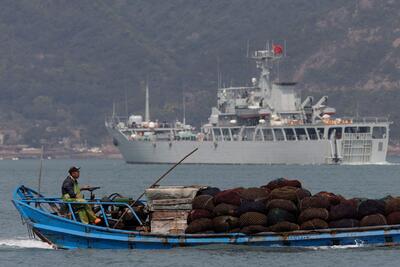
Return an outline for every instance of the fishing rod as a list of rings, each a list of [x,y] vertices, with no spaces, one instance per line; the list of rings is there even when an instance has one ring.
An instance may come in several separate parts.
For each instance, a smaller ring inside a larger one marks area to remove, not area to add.
[[[197,151],[198,149],[198,147],[196,148],[184,157],[178,162],[175,164],[168,170],[155,181],[149,188],[153,188],[155,186],[164,178],[175,168],[180,164],[187,158]],[[120,217],[113,227],[114,228],[118,225],[124,216],[128,211],[130,209],[126,209]],[[144,196],[145,192],[145,190],[130,206],[132,207]]]
[[[41,147],[41,148],[40,165],[38,179],[38,192],[40,196],[41,193],[41,186],[42,174],[43,162],[44,146]]]
[[[38,194],[40,197],[41,193],[41,186],[42,174],[43,162],[44,146],[41,147],[41,148],[40,165],[38,177]],[[41,203],[36,203],[36,207],[38,207],[40,204]]]

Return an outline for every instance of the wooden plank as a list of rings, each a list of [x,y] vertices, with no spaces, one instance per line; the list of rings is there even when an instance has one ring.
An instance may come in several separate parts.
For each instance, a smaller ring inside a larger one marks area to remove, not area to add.
[[[153,205],[171,205],[188,204],[192,204],[193,199],[191,198],[182,198],[178,199],[164,199],[152,200],[151,203]]]
[[[192,210],[192,204],[181,204],[177,205],[149,205],[150,211],[157,211],[168,210],[172,211],[175,210],[188,211]]]
[[[172,219],[176,219],[187,220],[189,213],[188,211],[168,211],[162,210],[164,211],[155,211],[151,213],[151,216],[152,220]]]
[[[151,232],[158,233],[176,233],[176,234],[180,233],[184,233],[185,230],[187,226],[187,224],[186,220],[152,220],[151,225]]]

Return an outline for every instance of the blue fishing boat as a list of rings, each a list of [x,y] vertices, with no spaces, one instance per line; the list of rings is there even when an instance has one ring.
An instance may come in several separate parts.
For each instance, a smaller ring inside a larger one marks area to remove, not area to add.
[[[334,246],[394,246],[400,244],[400,225],[366,227],[304,231],[296,231],[281,233],[274,233],[270,232],[247,235],[240,233],[208,234],[161,234],[135,230],[125,230],[111,228],[106,210],[108,205],[122,205],[131,211],[140,224],[142,223],[132,207],[126,203],[105,202],[98,199],[87,200],[86,204],[96,205],[104,221],[104,226],[91,225],[80,223],[73,209],[73,205],[83,203],[65,202],[59,198],[46,197],[27,187],[21,186],[15,190],[12,201],[19,212],[23,221],[34,234],[43,241],[51,244],[54,248],[67,249],[83,248],[106,249],[167,249],[179,247],[220,244],[243,245],[265,247],[301,247],[299,248]],[[67,211],[68,216],[61,212],[63,206]]]

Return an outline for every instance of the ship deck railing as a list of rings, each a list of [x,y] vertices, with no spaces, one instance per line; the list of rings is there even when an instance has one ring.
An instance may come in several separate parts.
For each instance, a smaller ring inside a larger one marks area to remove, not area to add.
[[[351,121],[351,123],[346,123],[349,124],[363,123],[367,124],[390,123],[389,118],[387,117],[342,117],[340,118],[336,118],[342,121]],[[110,126],[117,126],[120,122],[124,123],[127,129],[131,129],[144,130],[149,128],[139,127],[135,128],[129,127],[128,123],[129,117],[125,116],[112,116],[106,118],[106,123]],[[314,125],[316,126],[323,125],[327,125],[323,121],[319,121],[314,123],[308,123],[290,124],[288,123],[280,125],[274,126],[266,124],[264,125],[270,127],[293,126],[310,126]],[[225,125],[222,127],[232,127],[230,128],[242,127],[237,125]],[[176,129],[178,128],[172,127],[159,127],[156,129]],[[338,124],[342,124],[339,121]],[[161,125],[165,125],[162,122]],[[263,125],[257,125],[260,126],[265,126]]]
[[[350,119],[354,123],[386,123],[390,122],[388,117],[344,117],[340,119],[348,120]]]

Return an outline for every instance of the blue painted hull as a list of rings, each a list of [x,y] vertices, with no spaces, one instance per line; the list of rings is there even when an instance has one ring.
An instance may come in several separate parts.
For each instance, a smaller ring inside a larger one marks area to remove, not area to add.
[[[115,249],[167,249],[177,247],[183,247],[216,244],[225,244],[270,247],[314,247],[344,245],[387,246],[400,245],[400,225],[373,227],[366,227],[346,229],[337,229],[306,231],[298,231],[283,233],[263,233],[252,235],[245,235],[240,233],[224,234],[186,234],[178,235],[145,233],[134,231],[119,230],[91,225],[87,225],[52,214],[35,207],[30,201],[24,201],[14,198],[13,202],[23,219],[40,239],[53,245],[57,248],[71,249],[76,248]]]

